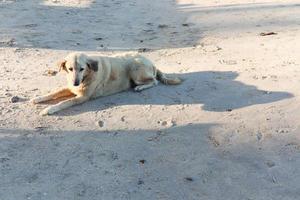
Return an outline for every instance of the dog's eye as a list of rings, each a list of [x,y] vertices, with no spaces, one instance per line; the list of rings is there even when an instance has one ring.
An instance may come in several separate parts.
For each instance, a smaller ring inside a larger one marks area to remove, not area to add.
[[[83,71],[84,69],[85,68],[80,68],[80,71]]]
[[[69,68],[69,71],[73,71],[73,68]]]

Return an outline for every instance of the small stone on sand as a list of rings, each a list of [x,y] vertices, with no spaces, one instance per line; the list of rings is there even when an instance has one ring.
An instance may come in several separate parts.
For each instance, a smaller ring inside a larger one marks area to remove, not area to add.
[[[104,126],[104,122],[100,120],[100,121],[97,122],[99,127],[103,127]]]
[[[187,181],[191,182],[195,180],[191,177],[185,177],[184,179]]]
[[[18,96],[15,96],[11,97],[10,101],[11,103],[15,103],[20,101],[20,98]]]

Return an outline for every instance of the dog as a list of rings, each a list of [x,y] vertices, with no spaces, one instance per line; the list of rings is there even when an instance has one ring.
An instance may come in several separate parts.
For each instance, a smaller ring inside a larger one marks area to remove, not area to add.
[[[65,97],[71,97],[54,105],[49,106],[40,112],[40,115],[49,115],[78,104],[84,103],[90,99],[111,95],[123,91],[127,90],[133,86],[135,91],[140,91],[157,85],[159,81],[167,85],[177,85],[183,81],[177,77],[168,77],[158,69],[154,65],[150,60],[138,54],[129,54],[121,56],[89,56],[83,53],[69,53],[63,61],[59,62],[59,71],[65,71],[67,75],[67,87],[58,90],[47,95],[38,97],[31,99],[31,103],[35,104]]]

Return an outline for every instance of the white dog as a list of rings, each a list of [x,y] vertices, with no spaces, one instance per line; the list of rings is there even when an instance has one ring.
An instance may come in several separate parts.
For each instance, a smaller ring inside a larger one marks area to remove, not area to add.
[[[68,86],[50,94],[32,99],[31,102],[35,104],[63,97],[72,97],[57,104],[49,106],[40,113],[42,115],[48,115],[78,104],[85,102],[92,98],[110,95],[121,91],[128,90],[134,84],[134,91],[140,91],[151,87],[157,85],[158,80],[165,84],[173,85],[180,84],[181,80],[176,77],[172,78],[168,77],[155,67],[151,61],[142,56],[137,54],[133,55],[117,56],[112,57],[104,56],[88,56],[82,53],[70,53],[59,65],[61,70],[67,71]]]

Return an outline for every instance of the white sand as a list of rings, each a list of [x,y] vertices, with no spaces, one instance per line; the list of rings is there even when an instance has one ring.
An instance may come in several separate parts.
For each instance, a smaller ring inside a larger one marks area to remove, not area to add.
[[[300,199],[300,140],[299,136],[300,94],[300,28],[300,1],[292,0],[221,0],[154,0],[150,1],[124,0],[105,1],[101,0],[61,0],[53,1],[31,0],[0,0],[0,200],[11,200],[106,199],[176,199],[281,200]],[[52,116],[40,117],[38,112],[47,105],[30,106],[27,99],[44,94],[66,84],[63,72],[53,76],[43,76],[48,69],[57,70],[56,63],[71,51],[108,54],[135,50],[148,47],[154,51],[142,53],[155,62],[158,68],[168,73],[177,74],[185,80],[181,86],[160,86],[138,93],[130,91],[96,100],[71,108]],[[260,32],[276,32],[278,35],[260,36]],[[12,96],[21,97],[19,102],[11,103]]]

